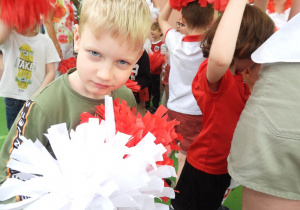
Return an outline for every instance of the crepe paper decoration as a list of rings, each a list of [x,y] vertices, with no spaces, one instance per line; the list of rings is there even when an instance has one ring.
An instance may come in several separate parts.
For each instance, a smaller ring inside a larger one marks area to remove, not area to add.
[[[80,125],[69,133],[65,123],[54,125],[49,128],[46,135],[56,158],[55,160],[39,140],[34,141],[21,137],[23,141],[19,148],[12,151],[7,167],[30,175],[28,179],[20,180],[16,178],[8,178],[0,188],[0,200],[4,201],[18,195],[28,196],[28,198],[16,203],[6,204],[0,204],[0,209],[64,209],[88,209],[107,210],[126,209],[130,210],[143,209],[170,209],[166,204],[155,203],[154,198],[159,197],[175,198],[174,189],[164,186],[163,178],[176,177],[175,168],[168,165],[157,165],[156,163],[162,160],[166,150],[163,144],[155,144],[155,138],[151,133],[147,133],[135,146],[130,147],[126,146],[133,136],[118,132],[107,142],[107,138],[111,130],[109,121],[114,122],[113,106],[106,113],[106,120],[99,123],[99,119],[91,119],[86,123]]]
[[[165,62],[165,55],[160,53],[148,53],[150,65],[150,69],[152,73],[154,71]]]
[[[71,4],[67,4],[67,6],[69,10],[70,15],[69,17],[72,23],[73,21],[75,24],[75,14],[74,10],[72,6],[72,2],[69,3]],[[77,25],[77,22],[76,23]]]
[[[169,80],[170,66],[167,62],[164,68],[165,71],[163,72],[165,72],[164,75],[162,82],[162,85],[163,83],[166,87],[168,84]]]
[[[154,7],[154,6],[151,0],[146,0],[147,3],[149,7],[151,15],[151,19],[154,19],[158,17],[159,13],[159,8]]]
[[[267,9],[270,14],[275,13],[275,6],[273,0],[269,0],[269,2],[267,8]],[[290,8],[292,4],[293,0],[286,0],[285,4],[284,5],[285,9],[284,7],[284,11]]]
[[[220,11],[220,12],[224,11],[229,1],[230,0],[195,0],[198,1],[201,7],[206,7],[207,5],[207,3],[212,4],[214,5],[214,9]],[[182,7],[186,7],[188,3],[196,1],[194,0],[169,0],[169,3],[172,8],[176,10],[181,11]],[[254,0],[249,0],[249,3],[252,3],[253,1]]]
[[[126,101],[122,101],[122,103],[120,103],[119,99],[115,99],[113,103],[115,119],[116,132],[124,133],[131,136],[131,139],[125,145],[129,147],[134,147],[150,132],[156,137],[155,144],[162,144],[166,148],[166,152],[163,155],[163,159],[155,164],[162,165],[168,165],[173,166],[173,161],[167,155],[171,150],[175,150],[179,151],[180,149],[175,140],[175,139],[180,141],[183,137],[178,133],[176,133],[174,127],[180,123],[174,120],[172,121],[167,121],[167,114],[166,116],[167,109],[161,105],[157,110],[155,114],[153,115],[148,111],[143,118],[140,114],[136,114],[136,110],[131,111],[127,105]],[[102,103],[101,105],[95,107],[95,114],[92,114],[85,112],[80,115],[81,123],[87,123],[90,118],[97,118],[100,122],[105,119],[105,107]]]
[[[23,32],[29,29],[34,29],[34,26],[38,28],[41,23],[41,16],[47,17],[48,12],[52,9],[49,0],[1,0],[0,3],[1,12],[0,15],[0,19],[5,23],[7,27],[12,29],[15,28],[19,32]]]
[[[130,89],[134,92],[139,92],[141,88],[140,84],[139,86],[138,83],[129,79],[128,80],[125,84],[126,87]]]
[[[68,70],[76,67],[76,59],[75,57],[71,57],[67,59],[61,61],[59,65],[57,70],[63,74],[65,74]]]

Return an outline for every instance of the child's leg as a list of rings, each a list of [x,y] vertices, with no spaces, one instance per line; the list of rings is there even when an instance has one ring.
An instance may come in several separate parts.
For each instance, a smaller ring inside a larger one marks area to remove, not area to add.
[[[152,98],[153,107],[155,107],[157,109],[159,105],[160,97],[160,75],[152,75],[152,90],[153,100]]]
[[[176,126],[176,132],[180,133],[183,137],[183,138],[179,144],[180,144],[181,151],[179,152],[178,157],[178,163],[177,178],[176,182],[177,182],[182,170],[183,166],[185,162],[187,152],[189,147],[197,137],[201,131],[202,129],[202,115],[191,115],[174,112],[172,113],[176,115],[171,116],[180,122],[180,124]],[[168,111],[168,113],[169,113],[173,111]]]
[[[175,190],[180,191],[175,193],[175,200],[172,200],[172,205],[175,210],[216,210],[220,207],[225,191],[230,183],[230,178],[229,174],[216,175],[208,174],[195,168],[186,161],[183,168],[182,172]]]
[[[15,119],[22,108],[25,102],[26,101],[14,99],[10,98],[6,98],[4,99],[6,110],[6,115],[7,127],[9,131],[10,129],[13,124],[15,120]]]
[[[141,102],[137,104],[137,109],[138,113],[140,113],[143,117],[146,113],[145,102]]]
[[[190,164],[184,164],[181,175],[175,188],[175,199],[171,200],[171,203],[174,209],[177,210],[188,210],[190,206],[190,199],[193,193],[191,189],[192,189],[191,186],[195,183],[192,180],[190,175],[192,174],[192,168]]]
[[[226,190],[230,184],[230,178],[229,174],[225,174],[219,175],[208,174],[202,171],[195,169],[198,172],[194,174],[198,178],[197,182],[193,185],[195,193],[192,198],[191,203],[190,209],[193,210],[218,210],[221,205],[224,195],[224,194]]]
[[[149,101],[145,101],[145,108],[147,111],[150,107],[150,103],[152,94],[152,88],[153,84],[152,73],[151,76],[151,81],[148,87]]]
[[[183,169],[186,159],[186,153],[184,152],[179,151],[178,156],[178,167],[177,174],[176,183],[178,183],[179,178]]]

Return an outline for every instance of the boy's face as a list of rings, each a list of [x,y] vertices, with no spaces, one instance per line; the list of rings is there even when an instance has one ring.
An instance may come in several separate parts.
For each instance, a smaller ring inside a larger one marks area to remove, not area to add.
[[[127,42],[120,43],[118,39],[114,38],[108,33],[104,33],[98,38],[95,37],[88,25],[85,26],[80,37],[79,32],[79,28],[78,24],[75,28],[74,37],[74,50],[78,52],[77,63],[77,70],[69,76],[70,83],[74,90],[87,97],[95,99],[101,99],[105,95],[125,84],[129,77],[134,66],[143,52],[131,49]]]
[[[151,27],[151,35],[154,41],[159,40],[161,36],[161,32],[158,28],[154,27]]]
[[[182,18],[180,18],[179,21],[176,22],[176,30],[182,34],[187,34],[186,28],[184,23],[182,22]]]

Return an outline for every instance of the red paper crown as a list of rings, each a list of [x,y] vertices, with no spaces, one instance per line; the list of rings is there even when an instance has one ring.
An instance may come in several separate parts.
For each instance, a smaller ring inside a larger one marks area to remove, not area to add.
[[[177,10],[180,11],[182,7],[186,7],[188,3],[195,1],[198,1],[201,7],[206,7],[207,5],[207,3],[212,4],[214,5],[214,9],[215,9],[219,11],[224,11],[229,1],[230,0],[169,0],[169,3],[172,8]],[[249,3],[252,3],[253,1],[254,0],[249,0]]]
[[[41,22],[41,16],[43,16],[47,17],[48,12],[51,10],[51,6],[49,0],[0,0],[0,4],[1,12],[0,17],[3,22],[10,28],[15,28],[19,31],[25,31],[29,28],[31,29],[37,24],[39,25]]]

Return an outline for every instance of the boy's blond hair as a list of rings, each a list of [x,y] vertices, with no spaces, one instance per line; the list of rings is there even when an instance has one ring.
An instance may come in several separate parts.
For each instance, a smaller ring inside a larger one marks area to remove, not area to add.
[[[129,45],[135,48],[142,48],[143,45],[150,32],[151,21],[151,17],[149,7],[146,0],[84,0],[81,10],[79,28],[79,33],[81,34],[85,27],[88,25],[93,32],[96,37],[99,38],[103,32],[107,33],[108,32],[114,37],[120,39],[121,42],[129,42]]]

